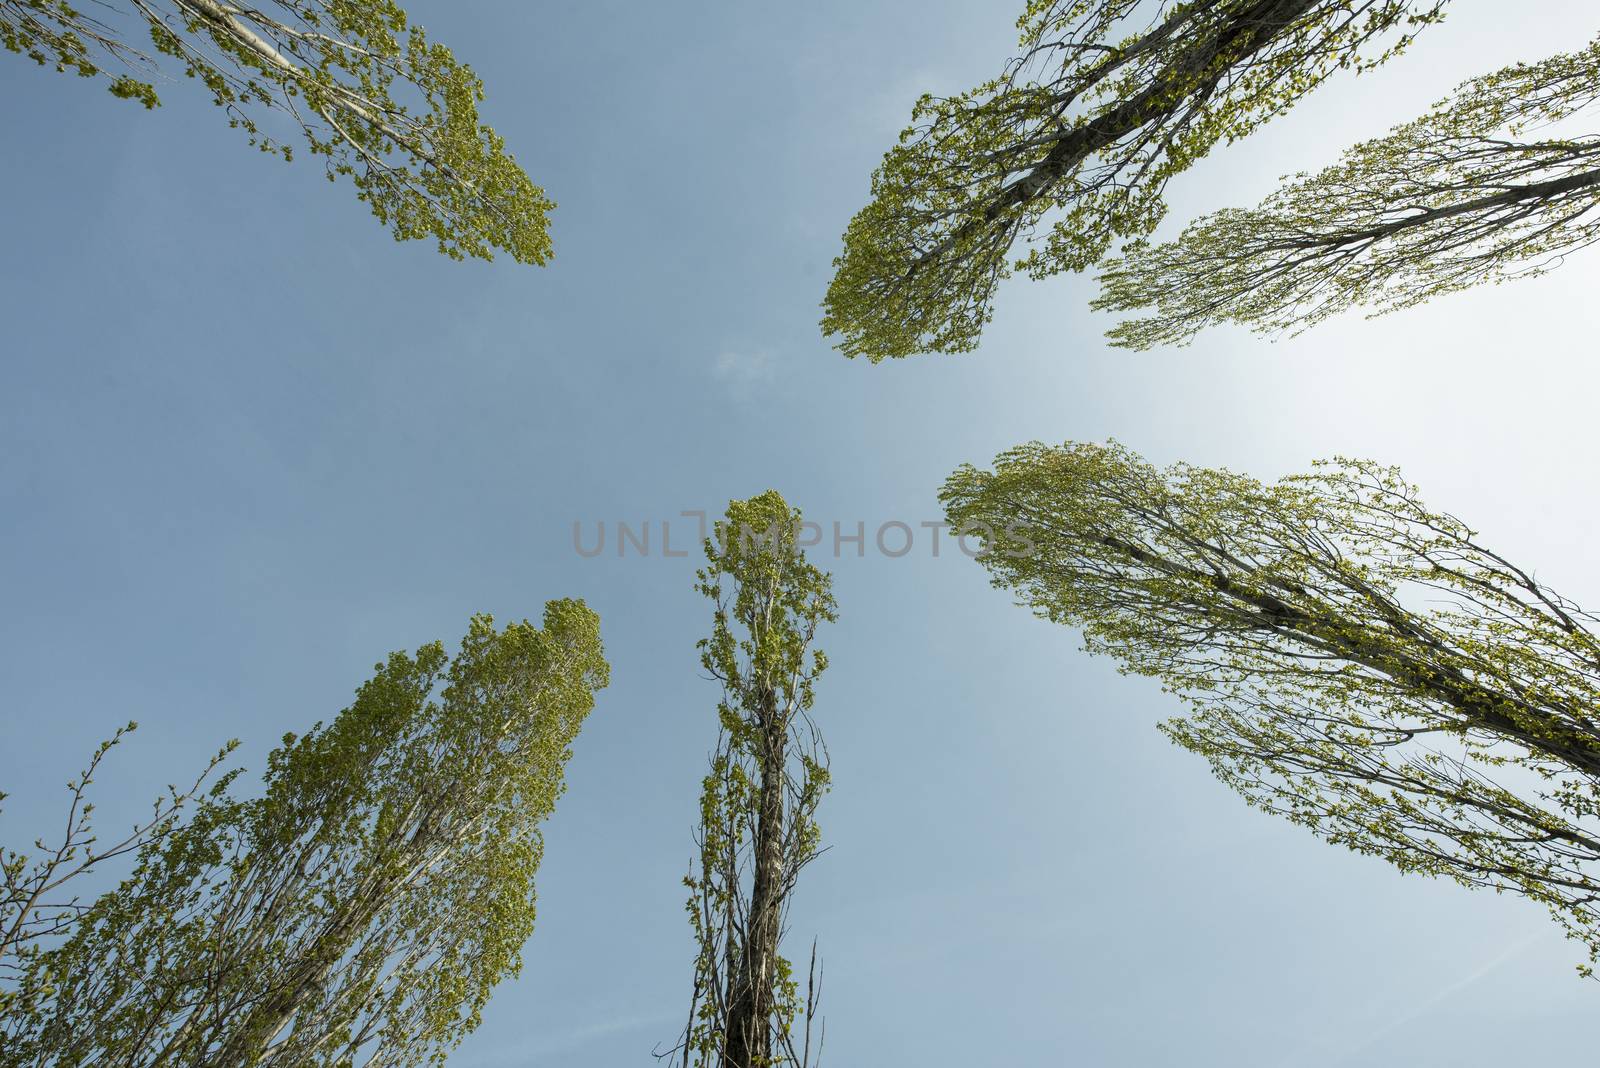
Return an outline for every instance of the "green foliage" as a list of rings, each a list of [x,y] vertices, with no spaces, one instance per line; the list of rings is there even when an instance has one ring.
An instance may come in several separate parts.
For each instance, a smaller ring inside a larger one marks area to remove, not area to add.
[[[1103,272],[1099,310],[1146,313],[1109,331],[1114,345],[1136,349],[1189,342],[1206,327],[1233,322],[1267,334],[1298,333],[1330,316],[1364,305],[1380,314],[1476,285],[1539,274],[1600,239],[1600,136],[1524,138],[1529,131],[1572,117],[1600,100],[1600,42],[1599,38],[1586,49],[1533,64],[1518,64],[1467,82],[1423,117],[1347,151],[1339,163],[1315,175],[1298,174],[1254,210],[1227,209],[1196,221],[1173,243],[1132,242]]]
[[[784,913],[800,870],[820,852],[820,830],[813,815],[829,785],[826,750],[810,717],[815,681],[826,666],[826,657],[812,646],[818,626],[837,617],[830,576],[809,564],[796,543],[802,517],[773,490],[746,501],[732,501],[714,539],[706,541],[707,566],[697,573],[697,589],[714,603],[712,636],[699,642],[702,667],[724,687],[718,707],[719,739],[703,784],[698,838],[699,868],[684,881],[691,892],[687,907],[698,948],[688,1024],[675,1054],[682,1065],[727,1068],[807,1068],[812,1062],[811,1025],[816,1006],[815,954],[809,987],[804,997],[790,962],[779,952]]]
[[[1524,895],[1545,905],[1594,962],[1600,956],[1600,652],[1596,620],[1487,547],[1459,519],[1429,510],[1393,469],[1343,459],[1269,485],[1225,471],[1179,465],[1161,472],[1118,445],[1034,443],[997,456],[993,471],[964,466],[949,477],[942,494],[952,524],[1022,525],[1035,545],[1031,554],[987,553],[980,558],[994,579],[1044,618],[1081,628],[1088,651],[1114,656],[1126,672],[1152,677],[1187,701],[1193,712],[1163,726],[1173,741],[1208,758],[1219,778],[1256,806],[1309,828],[1324,839],[1416,872]]]
[[[971,351],[990,316],[995,286],[1015,267],[1037,277],[1086,269],[1103,257],[1113,239],[1149,234],[1163,217],[1165,184],[1219,144],[1239,139],[1288,108],[1337,70],[1377,66],[1404,48],[1418,29],[1441,18],[1445,0],[1166,0],[1144,28],[1120,37],[1142,5],[1136,0],[1032,0],[1020,21],[1022,54],[998,77],[954,98],[921,97],[908,127],[872,177],[872,201],[850,222],[825,301],[824,333],[841,336],[840,351],[877,360],[929,351]],[[1060,212],[1043,242],[1014,264],[1007,260],[1017,239],[1030,237],[1051,212]],[[1376,55],[1362,53],[1381,39]]]
[[[334,722],[286,738],[268,760],[265,794],[252,802],[210,795],[181,822],[139,850],[133,874],[83,913],[65,943],[31,957],[17,986],[26,1010],[6,1017],[1,1065],[322,1065],[438,1063],[475,1025],[495,983],[517,972],[534,919],[534,876],[543,849],[538,828],[559,797],[571,744],[607,677],[596,616],[580,601],[547,604],[543,628],[522,621],[497,631],[488,616],[476,617],[453,660],[438,642],[388,658]]]
[[[138,725],[130,721],[96,749],[82,773],[66,785],[71,798],[61,841],[51,844],[36,839],[32,856],[15,849],[0,849],[0,1019],[32,1011],[49,991],[25,979],[47,946],[73,931],[87,906],[71,890],[73,884],[111,861],[153,848],[182,824],[186,813],[195,806],[205,809],[222,799],[239,770],[214,774],[236,746],[233,742],[221,750],[186,791],[172,787],[153,803],[149,818],[136,823],[123,838],[104,841],[94,826],[95,805],[86,797],[102,762]]]
[[[129,0],[110,11],[141,25],[154,53],[140,53],[118,29],[59,0],[0,0],[0,44],[58,71],[107,77],[112,94],[154,107],[160,102],[151,80],[165,58],[208,89],[228,120],[262,151],[290,158],[293,150],[268,132],[269,125],[296,125],[311,155],[323,157],[329,181],[348,177],[372,212],[398,240],[431,239],[450,258],[491,258],[498,249],[521,263],[544,264],[551,254],[547,215],[554,206],[508,154],[500,137],[477,119],[483,84],[447,48],[431,42],[392,0],[272,0],[257,7],[240,7],[217,0]],[[106,74],[107,62],[131,67],[136,74]],[[281,120],[268,124],[261,113],[275,112]]]

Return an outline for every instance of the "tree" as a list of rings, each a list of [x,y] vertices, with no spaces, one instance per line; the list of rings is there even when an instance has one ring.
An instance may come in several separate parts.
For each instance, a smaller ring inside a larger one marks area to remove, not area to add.
[[[1136,349],[1190,341],[1207,326],[1231,322],[1268,334],[1297,333],[1334,314],[1364,305],[1384,313],[1483,283],[1539,274],[1600,239],[1600,136],[1526,137],[1529,132],[1577,115],[1600,99],[1600,42],[1598,38],[1588,48],[1533,64],[1518,64],[1467,82],[1425,115],[1382,138],[1356,145],[1335,165],[1313,176],[1299,174],[1253,210],[1224,210],[1193,223],[1171,244],[1133,243],[1105,267],[1097,309],[1144,314],[1109,331],[1114,345]]]
[[[702,665],[724,688],[718,707],[719,735],[702,791],[698,870],[684,880],[691,892],[687,907],[698,946],[688,1022],[679,1044],[667,1054],[683,1065],[727,1068],[810,1067],[821,1050],[821,1034],[813,1050],[812,1029],[820,987],[814,945],[804,1001],[790,963],[780,952],[787,914],[799,873],[820,851],[820,831],[813,815],[829,784],[826,749],[810,715],[815,681],[826,667],[826,657],[812,646],[819,625],[837,618],[829,576],[808,563],[796,540],[802,517],[773,490],[746,501],[731,501],[717,538],[706,541],[707,566],[698,573],[698,589],[715,604],[712,635],[699,643]]]
[[[1322,838],[1415,872],[1524,895],[1542,904],[1589,953],[1588,975],[1600,952],[1600,622],[1488,547],[1458,518],[1429,510],[1394,469],[1343,459],[1269,485],[1233,473],[1181,464],[1161,472],[1118,445],[1032,443],[997,456],[992,471],[963,466],[941,491],[951,523],[985,538],[981,559],[994,580],[1045,619],[1082,628],[1086,650],[1115,657],[1125,673],[1149,676],[1184,699],[1191,712],[1162,726],[1173,741],[1207,758],[1218,777],[1253,805],[1306,827]],[[1016,523],[1026,535],[1009,538],[984,535]]]
[[[323,156],[329,181],[347,175],[370,210],[400,240],[432,238],[446,256],[489,258],[499,249],[521,263],[544,264],[551,254],[547,214],[554,206],[505,150],[501,137],[477,119],[484,88],[475,74],[417,28],[393,0],[271,0],[255,6],[210,0],[107,0],[108,17],[131,23],[122,28],[79,10],[65,0],[0,0],[0,43],[42,65],[88,77],[105,76],[112,94],[154,107],[160,102],[151,80],[164,56],[210,91],[215,102],[260,150],[290,158],[293,150],[268,130],[285,120],[299,129],[312,156]],[[147,34],[154,54],[140,51],[131,41],[137,33]],[[282,117],[269,123],[263,112]]]
[[[1015,267],[1037,277],[1087,269],[1103,256],[1115,238],[1148,235],[1162,219],[1164,186],[1218,144],[1242,138],[1289,107],[1339,68],[1369,69],[1403,50],[1420,28],[1442,18],[1443,0],[1162,0],[1141,28],[1119,38],[1143,6],[1139,0],[1031,0],[1019,23],[1022,51],[997,78],[951,99],[924,95],[913,109],[913,121],[872,177],[872,201],[851,221],[824,304],[823,331],[840,337],[840,351],[877,360],[929,351],[954,353],[973,350],[990,315],[996,285]],[[1044,241],[1013,265],[1008,259],[1015,241],[1032,235],[1050,212],[1061,212]]]
[[[577,600],[548,603],[542,629],[524,621],[497,631],[488,616],[475,617],[454,659],[436,641],[412,655],[393,653],[332,723],[286,739],[269,757],[264,796],[250,801],[207,795],[183,822],[139,848],[133,873],[79,916],[67,941],[33,956],[16,986],[18,1008],[4,1018],[0,1065],[118,1065],[134,1068],[265,1065],[396,1066],[436,1063],[476,1025],[494,984],[516,971],[534,920],[534,876],[542,853],[539,825],[556,804],[572,742],[607,676],[595,614]]]

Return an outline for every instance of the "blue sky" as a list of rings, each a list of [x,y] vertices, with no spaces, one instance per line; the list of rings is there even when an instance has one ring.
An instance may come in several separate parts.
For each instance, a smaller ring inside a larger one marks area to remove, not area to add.
[[[693,653],[710,615],[691,585],[694,560],[576,555],[572,523],[657,521],[776,487],[823,525],[937,519],[936,489],[949,469],[1027,439],[1118,439],[1161,463],[1184,459],[1275,477],[1336,453],[1400,463],[1427,496],[1580,603],[1600,604],[1593,466],[1597,256],[1581,256],[1547,279],[1473,292],[1371,323],[1350,316],[1282,345],[1219,330],[1188,349],[1133,355],[1105,348],[1088,278],[1009,282],[980,353],[873,366],[834,355],[814,328],[838,236],[918,92],[959,90],[990,74],[1012,45],[1013,4],[938,1],[791,5],[423,3],[407,9],[485,78],[487,118],[558,203],[552,267],[450,263],[422,244],[399,245],[311,166],[258,159],[187,84],[148,114],[86,83],[3,60],[0,382],[0,786],[14,794],[0,828],[11,842],[54,827],[65,780],[96,741],[130,716],[144,725],[97,785],[108,818],[183,777],[232,736],[254,775],[278,736],[335,714],[383,652],[460,635],[471,612],[537,618],[546,598],[581,595],[600,612],[614,677],[579,741],[540,876],[540,916],[523,977],[502,987],[457,1068],[647,1063],[685,1010],[690,950],[680,887],[717,694]],[[1079,654],[1074,634],[1031,619],[958,553],[832,558],[841,611],[815,713],[831,744],[836,788],[820,814],[831,850],[806,873],[793,921],[797,952],[815,934],[825,961],[829,1064],[1327,1065],[1486,1065],[1590,1056],[1596,988],[1572,976],[1578,953],[1531,904],[1406,877],[1250,811],[1154,729],[1176,707],[1153,686]],[[1172,226],[1200,211],[1257,200],[1281,174],[1328,163],[1347,142],[1384,131],[1475,73],[1579,45],[1600,30],[1600,15],[1579,0],[1459,0],[1409,57],[1373,75],[1336,81],[1248,142],[1219,153],[1172,186]]]

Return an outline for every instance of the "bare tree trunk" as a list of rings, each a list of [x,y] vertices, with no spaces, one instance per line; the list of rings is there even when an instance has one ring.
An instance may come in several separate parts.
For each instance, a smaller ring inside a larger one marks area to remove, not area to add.
[[[778,714],[775,694],[768,688],[761,695],[761,728],[763,732],[763,756],[761,770],[761,796],[754,853],[753,885],[742,957],[734,973],[721,1063],[724,1068],[762,1068],[772,1062],[771,1022],[777,955],[781,926],[783,842],[785,835],[784,801],[787,724]]]
[[[1007,212],[1035,198],[1101,148],[1131,134],[1171,110],[1171,100],[1177,89],[1199,74],[1204,80],[1199,88],[1183,91],[1202,101],[1212,95],[1217,86],[1240,59],[1258,54],[1315,6],[1315,0],[1260,0],[1254,7],[1236,13],[1229,24],[1210,38],[1197,41],[1142,93],[1125,100],[1085,124],[1062,133],[1044,159],[1005,190],[983,213],[988,222],[999,218]],[[1219,64],[1220,57],[1229,57],[1228,65]]]

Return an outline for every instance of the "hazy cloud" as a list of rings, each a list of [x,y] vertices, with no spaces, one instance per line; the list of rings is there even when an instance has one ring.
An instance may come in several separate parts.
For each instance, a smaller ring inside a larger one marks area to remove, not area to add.
[[[737,396],[748,396],[775,379],[778,369],[778,360],[770,350],[724,351],[717,356],[712,369],[712,376]]]

